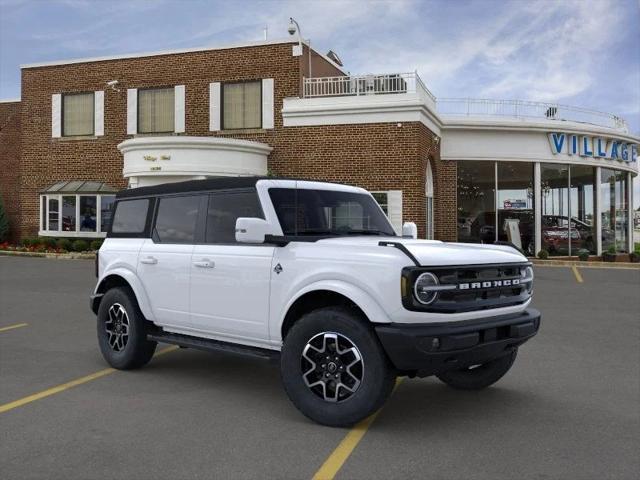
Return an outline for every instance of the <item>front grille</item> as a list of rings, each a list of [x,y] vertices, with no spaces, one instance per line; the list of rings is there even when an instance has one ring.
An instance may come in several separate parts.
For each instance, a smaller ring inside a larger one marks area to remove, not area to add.
[[[425,267],[410,269],[408,280],[413,284],[422,273],[429,272],[437,276],[439,283],[435,288],[439,292],[436,298],[430,305],[421,305],[412,293],[410,302],[404,301],[405,307],[416,310],[444,313],[450,313],[497,308],[521,304],[525,302],[531,297],[532,283],[523,277],[530,263],[516,264],[442,267]]]

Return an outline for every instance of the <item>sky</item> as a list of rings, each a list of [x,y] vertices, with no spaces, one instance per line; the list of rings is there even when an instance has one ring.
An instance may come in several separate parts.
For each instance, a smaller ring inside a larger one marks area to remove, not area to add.
[[[0,0],[0,99],[20,97],[20,64],[83,57],[218,45],[262,40],[267,26],[269,40],[287,37],[288,17],[293,16],[300,24],[302,36],[309,39],[319,52],[336,51],[350,73],[418,72],[429,89],[438,97],[459,97],[513,99],[556,102],[613,113],[626,119],[632,133],[640,134],[640,0],[390,0],[386,1],[326,0],[234,0]],[[635,181],[635,207],[640,206],[640,181]]]

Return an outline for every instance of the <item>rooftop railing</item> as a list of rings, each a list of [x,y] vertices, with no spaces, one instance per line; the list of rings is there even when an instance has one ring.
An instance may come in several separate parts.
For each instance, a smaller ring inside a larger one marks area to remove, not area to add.
[[[424,93],[435,103],[435,97],[426,87],[416,72],[409,73],[375,74],[344,76],[304,78],[304,98],[320,97],[353,96],[413,93]]]
[[[516,100],[500,100],[457,98],[438,98],[437,103],[437,110],[439,114],[469,116],[495,116],[528,119],[543,119],[563,121],[570,121],[597,125],[628,132],[628,126],[625,120],[615,115],[594,110],[555,103],[550,103]]]
[[[625,120],[615,115],[595,110],[554,103],[537,102],[521,100],[500,100],[461,98],[436,98],[428,89],[416,72],[408,73],[375,74],[305,78],[303,84],[303,98],[358,96],[401,94],[413,93],[418,95],[431,107],[436,109],[439,114],[484,117],[508,117],[522,119],[542,119],[583,123],[607,127],[628,133],[628,126]]]

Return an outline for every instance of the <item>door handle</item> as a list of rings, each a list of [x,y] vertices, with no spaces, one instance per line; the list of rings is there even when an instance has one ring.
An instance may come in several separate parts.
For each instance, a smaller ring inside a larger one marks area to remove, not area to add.
[[[158,263],[158,261],[155,257],[149,256],[148,256],[141,259],[140,258],[140,263],[146,264],[153,265]]]
[[[209,260],[210,259],[202,259],[201,261],[197,261],[193,262],[193,265],[200,268],[212,268],[216,267],[214,262]]]

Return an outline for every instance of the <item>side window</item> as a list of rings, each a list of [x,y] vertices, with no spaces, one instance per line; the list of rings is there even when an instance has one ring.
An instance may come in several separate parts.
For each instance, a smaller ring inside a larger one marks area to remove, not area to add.
[[[238,192],[231,192],[219,193],[210,195],[207,217],[206,228],[206,242],[217,244],[231,244],[236,243],[235,236],[235,226],[237,218],[242,217],[253,217],[264,218],[256,191],[240,191]]]
[[[111,231],[114,233],[129,233],[136,234],[143,233],[145,228],[149,203],[149,199],[139,199],[137,200],[127,200],[117,202]]]
[[[159,202],[158,211],[155,224],[155,232],[159,241],[163,243],[194,243],[195,239],[196,226],[199,206],[201,196],[181,196],[179,197],[173,197],[161,198]]]

